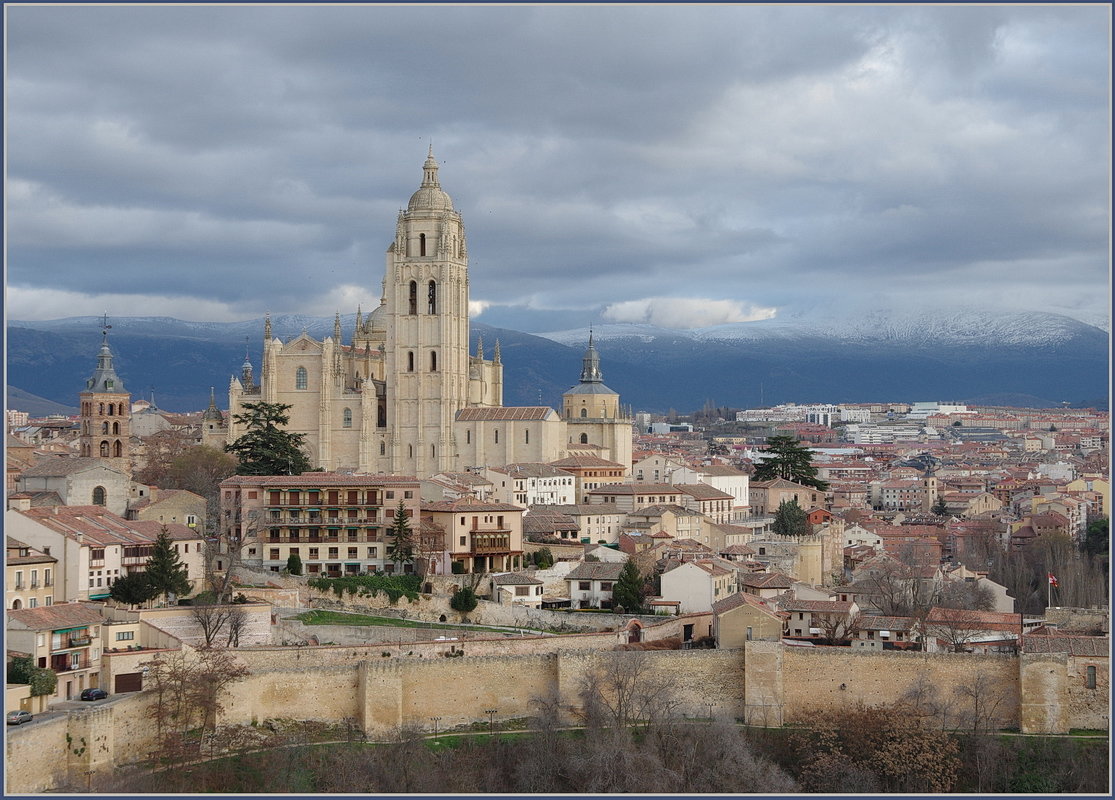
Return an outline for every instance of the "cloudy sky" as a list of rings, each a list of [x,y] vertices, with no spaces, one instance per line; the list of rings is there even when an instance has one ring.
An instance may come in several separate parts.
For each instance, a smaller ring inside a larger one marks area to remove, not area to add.
[[[966,302],[995,308],[1052,310],[1092,322],[1109,315],[1110,6],[737,6],[665,5],[644,6],[6,7],[7,313],[14,320],[96,314],[227,321],[284,313],[328,315],[376,306],[397,212],[418,186],[428,145],[433,144],[442,183],[467,225],[475,319],[527,331],[556,330],[612,320],[685,328],[809,313],[809,309]]]

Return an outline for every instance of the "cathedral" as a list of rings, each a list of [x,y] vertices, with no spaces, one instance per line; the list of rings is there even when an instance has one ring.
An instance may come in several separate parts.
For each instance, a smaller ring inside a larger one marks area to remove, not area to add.
[[[440,184],[432,147],[424,164],[421,184],[397,219],[394,238],[387,250],[380,305],[365,317],[359,310],[347,345],[338,313],[331,336],[319,341],[304,333],[286,342],[272,336],[269,316],[264,326],[262,359],[258,383],[248,360],[230,383],[226,442],[231,443],[246,431],[234,418],[246,403],[266,402],[290,405],[288,431],[303,434],[309,461],[321,470],[425,476],[518,462],[547,462],[573,455],[589,454],[619,463],[630,471],[633,426],[620,408],[619,395],[603,384],[598,354],[590,338],[579,383],[564,394],[561,414],[548,407],[506,407],[502,405],[503,371],[498,340],[489,360],[480,341],[474,355],[469,350],[469,285],[467,244],[461,216]]]

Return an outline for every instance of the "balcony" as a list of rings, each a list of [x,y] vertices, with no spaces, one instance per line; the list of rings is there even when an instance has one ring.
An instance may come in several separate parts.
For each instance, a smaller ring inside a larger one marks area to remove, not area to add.
[[[67,646],[71,648],[89,646],[91,643],[91,637],[87,636],[83,636],[79,637],[71,637]]]
[[[471,552],[477,554],[500,553],[506,553],[511,551],[511,538],[510,531],[486,532],[481,533],[473,532],[471,536]]]

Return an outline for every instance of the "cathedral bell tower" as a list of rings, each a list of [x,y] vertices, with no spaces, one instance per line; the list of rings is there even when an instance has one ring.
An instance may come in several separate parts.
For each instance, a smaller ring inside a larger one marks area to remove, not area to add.
[[[114,459],[127,459],[131,456],[129,447],[131,414],[130,394],[114,370],[112,352],[107,341],[107,314],[102,331],[102,343],[93,375],[87,380],[85,389],[78,395],[81,414],[80,452],[83,457]]]
[[[395,239],[386,253],[384,304],[387,343],[385,372],[387,419],[378,450],[385,455],[380,464],[394,474],[426,475],[453,468],[456,447],[452,434],[455,412],[469,404],[468,302],[469,298],[467,249],[462,219],[439,184],[438,167],[431,148],[423,167],[422,183],[410,199],[407,209],[398,213]]]

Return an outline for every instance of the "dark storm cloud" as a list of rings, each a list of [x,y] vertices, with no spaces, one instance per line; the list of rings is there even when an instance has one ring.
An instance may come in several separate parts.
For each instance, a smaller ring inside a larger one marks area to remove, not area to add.
[[[266,311],[329,314],[339,304],[376,304],[395,215],[417,186],[427,145],[433,142],[445,188],[464,217],[469,236],[473,298],[488,308],[481,320],[526,328],[533,307],[541,330],[557,327],[545,309],[572,309],[571,325],[607,306],[613,318],[653,317],[678,325],[714,324],[824,297],[850,300],[884,277],[887,291],[934,300],[965,289],[978,301],[1097,311],[1107,278],[1109,10],[1102,7],[652,6],[277,6],[7,7],[8,278],[10,314],[17,318],[97,313],[107,298],[140,312],[244,318]]]

